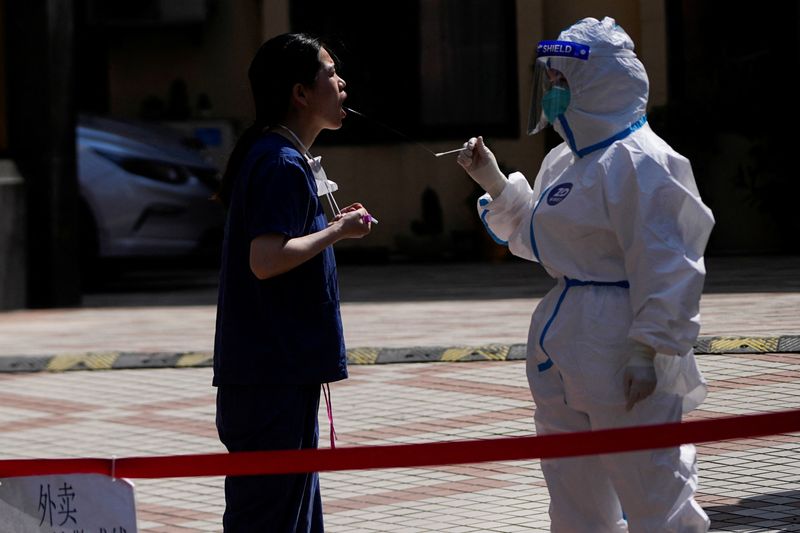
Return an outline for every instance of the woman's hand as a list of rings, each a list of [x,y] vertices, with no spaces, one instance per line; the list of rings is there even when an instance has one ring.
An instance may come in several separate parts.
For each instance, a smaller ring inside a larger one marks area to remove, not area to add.
[[[260,280],[267,279],[292,269],[319,253],[326,247],[346,238],[361,238],[371,231],[371,217],[359,202],[344,208],[325,229],[296,238],[288,238],[285,234],[271,233],[258,236],[251,241],[250,252],[250,266],[253,273]]]
[[[636,342],[632,350],[633,354],[627,363],[624,374],[624,390],[626,401],[626,410],[629,411],[633,408],[635,404],[651,395],[657,387],[657,378],[654,365],[655,350],[649,346]]]
[[[356,211],[359,209],[363,209],[363,204],[356,202],[342,209],[339,214],[334,216],[334,222],[340,219],[343,215],[347,213]]]
[[[340,214],[335,215],[334,219],[331,223],[331,225],[337,226],[343,238],[361,238],[371,232],[371,217],[361,203],[354,203],[342,209]]]

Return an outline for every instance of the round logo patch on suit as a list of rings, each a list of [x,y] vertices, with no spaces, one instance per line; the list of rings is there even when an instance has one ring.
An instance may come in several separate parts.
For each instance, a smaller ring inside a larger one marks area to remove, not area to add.
[[[556,205],[566,198],[573,186],[572,183],[564,183],[553,188],[547,197],[547,204],[552,206]]]

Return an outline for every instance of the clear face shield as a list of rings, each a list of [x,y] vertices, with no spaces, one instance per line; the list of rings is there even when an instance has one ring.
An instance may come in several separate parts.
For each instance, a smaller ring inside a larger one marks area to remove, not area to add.
[[[569,57],[582,60],[587,60],[589,55],[589,47],[581,44],[563,41],[541,41],[537,47],[537,58],[534,64],[530,111],[528,125],[528,134],[533,135],[541,131],[554,122],[566,111],[570,101],[570,93],[567,81],[562,73],[551,67],[550,57],[555,56]]]

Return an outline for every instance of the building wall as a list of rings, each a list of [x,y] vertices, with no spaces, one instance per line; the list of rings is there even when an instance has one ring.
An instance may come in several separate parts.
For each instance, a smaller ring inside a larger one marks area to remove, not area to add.
[[[187,83],[190,103],[194,105],[200,93],[207,93],[213,106],[212,116],[245,121],[253,112],[247,81],[247,71],[250,61],[261,42],[260,12],[257,1],[215,1],[213,11],[202,25],[188,27],[172,26],[119,29],[119,35],[110,40],[109,59],[110,111],[113,116],[135,117],[139,115],[144,97],[154,95],[166,100],[170,83],[180,77]]]

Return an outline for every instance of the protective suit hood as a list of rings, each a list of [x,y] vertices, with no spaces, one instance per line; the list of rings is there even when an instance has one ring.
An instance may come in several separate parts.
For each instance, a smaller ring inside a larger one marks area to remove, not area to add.
[[[646,108],[649,90],[649,81],[644,67],[635,54],[633,41],[613,18],[605,17],[602,21],[592,18],[584,18],[560,33],[558,40],[582,44],[590,48],[588,60],[584,60],[556,55],[548,58],[550,68],[560,71],[567,80],[571,94],[570,105],[553,125],[575,154],[581,157],[625,137],[643,125],[646,120]]]

